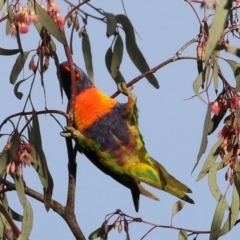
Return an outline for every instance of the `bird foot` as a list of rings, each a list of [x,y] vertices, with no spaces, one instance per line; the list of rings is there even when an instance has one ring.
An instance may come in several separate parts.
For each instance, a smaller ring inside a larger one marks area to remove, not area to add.
[[[71,137],[75,139],[81,137],[82,133],[81,135],[80,131],[76,130],[75,128],[66,126],[65,129],[67,130],[60,133],[60,135],[64,137]]]
[[[123,94],[127,96],[130,96],[131,92],[133,89],[134,88],[133,85],[129,87],[127,87],[125,82],[120,82],[122,83],[118,83],[117,86],[118,91]]]

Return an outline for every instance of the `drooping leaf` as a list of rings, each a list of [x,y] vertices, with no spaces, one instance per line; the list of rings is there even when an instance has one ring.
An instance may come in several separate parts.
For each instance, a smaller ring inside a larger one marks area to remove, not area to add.
[[[199,92],[199,87],[200,89],[201,85],[202,87],[205,81],[205,78],[207,70],[209,67],[210,66],[206,66],[204,69],[198,76],[194,81],[193,84],[193,89],[195,93],[199,98],[201,100],[205,103],[207,102],[202,98],[202,97]]]
[[[209,240],[216,240],[220,230],[222,223],[224,215],[225,209],[226,201],[224,196],[220,196],[220,198],[218,202],[217,207],[216,207],[212,222],[211,227],[210,233],[210,237]]]
[[[202,139],[199,151],[197,156],[197,160],[193,168],[192,173],[197,166],[200,160],[201,156],[205,153],[207,147],[208,141],[207,135],[208,136],[209,123],[211,120],[211,108],[209,103],[208,106],[205,118],[203,130]]]
[[[5,232],[4,232],[6,221],[5,216],[4,218],[3,214],[0,213],[0,239],[4,239],[4,236]]]
[[[10,82],[11,84],[15,84],[16,80],[17,80],[18,76],[22,70],[24,66],[26,60],[29,54],[29,52],[24,52],[23,54],[19,54],[19,55],[16,60],[15,64],[13,66],[10,76]]]
[[[66,42],[60,31],[57,27],[55,23],[48,13],[35,1],[34,0],[35,6],[35,10],[39,20],[44,27],[61,43],[64,44],[66,44]]]
[[[110,73],[111,73],[111,64],[113,52],[112,51],[112,47],[110,46],[107,51],[105,55],[105,63],[107,68]]]
[[[240,49],[236,47],[229,46],[226,50],[226,51],[235,55],[238,57],[240,57]]]
[[[180,200],[179,200],[173,205],[172,210],[172,217],[180,211],[182,210],[185,204],[186,203]]]
[[[223,166],[222,162],[217,162],[216,164],[215,162],[209,170],[208,176],[208,180],[209,188],[214,198],[218,201],[219,201],[222,195],[217,183],[217,171],[223,168]],[[224,207],[227,211],[229,209],[228,205],[225,200],[224,203]]]
[[[239,196],[235,186],[233,187],[232,200],[231,207],[229,213],[228,218],[224,224],[218,235],[218,237],[220,237],[225,234],[227,233],[232,229],[236,222],[238,218],[239,212]]]
[[[220,138],[213,146],[210,151],[207,158],[206,159],[202,168],[202,169],[199,174],[196,181],[198,181],[202,179],[209,171],[209,170],[216,161],[217,158],[219,153],[219,149],[223,141],[223,138]]]
[[[1,153],[0,158],[0,176],[3,172],[4,171],[5,171],[8,160],[8,152],[5,150],[4,149]]]
[[[31,232],[33,225],[33,211],[30,203],[28,202],[30,201],[26,201],[26,204],[24,208],[23,218],[22,225],[22,231],[18,239],[19,240],[24,240],[28,239],[29,236]]]
[[[12,219],[16,221],[22,222],[23,218],[24,217],[20,214],[19,214],[12,209],[8,206],[8,212]]]
[[[115,78],[117,77],[121,62],[122,62],[123,52],[123,43],[122,39],[120,35],[118,35],[115,42],[112,56],[111,65],[110,69],[112,77]]]
[[[23,95],[23,93],[18,91],[18,89],[21,83],[23,83],[25,80],[26,79],[22,80],[16,83],[14,87],[14,93],[17,98],[21,100],[21,99]]]
[[[13,173],[14,179],[14,181],[16,188],[17,193],[20,201],[23,207],[23,212],[22,229],[21,233],[18,238],[18,240],[27,240],[30,235],[31,229],[32,231],[33,221],[33,211],[31,206],[26,197],[24,190],[24,185],[22,180],[22,176],[19,175],[15,173],[14,175]]]
[[[188,239],[187,232],[184,230],[180,230],[178,236],[178,240],[187,240]]]
[[[18,52],[19,54],[19,49],[8,49],[0,48],[0,55],[8,56],[17,54]]]
[[[209,124],[208,135],[212,134],[216,129],[218,126],[220,122],[221,122],[227,111],[223,114],[217,114],[219,115],[214,114],[214,115],[210,121]]]
[[[87,72],[89,78],[94,85],[94,75],[93,70],[92,57],[90,41],[87,33],[84,33],[82,36],[82,50],[84,58],[85,65]]]
[[[197,59],[197,65],[198,73],[200,74],[203,70],[203,63],[201,59]]]
[[[56,70],[57,70],[56,73],[58,78],[60,91],[61,97],[63,100],[63,93],[62,82],[60,68],[59,60],[57,55],[56,52],[53,52],[54,64],[55,62]]]
[[[24,53],[24,51],[23,50],[21,41],[19,28],[16,28],[16,38],[19,50],[22,56]]]
[[[112,58],[113,54],[112,49],[110,46],[106,53],[105,58],[105,62],[108,70],[111,75],[111,66]],[[114,78],[113,78],[116,84],[124,82],[126,82],[120,71],[121,70],[119,70],[116,77]]]
[[[130,58],[135,65],[139,70],[142,74],[143,73],[147,71],[150,70],[150,69],[142,53],[138,47],[135,38],[134,30],[132,25],[130,21],[125,15],[121,14],[117,15],[116,16],[117,22],[122,25],[123,29],[125,33],[126,48]],[[159,84],[156,78],[153,74],[151,74],[147,76],[146,77],[150,84],[152,84],[155,88],[159,89]]]
[[[105,12],[104,14],[106,18],[107,22],[107,29],[106,33],[107,37],[111,36],[115,32],[117,24],[116,16],[114,14]]]
[[[47,211],[50,209],[51,200],[53,188],[53,180],[48,168],[46,158],[44,152],[42,148],[42,144],[41,137],[40,128],[37,115],[35,111],[34,110],[32,119],[33,125],[33,127],[31,131],[29,127],[30,133],[29,132],[30,136],[32,133],[32,139],[34,139],[34,146],[36,150],[36,153],[39,165],[37,169],[35,168],[39,175],[42,184],[44,188],[44,201],[45,207]]]
[[[73,42],[74,28],[75,22],[77,18],[77,14],[74,20],[74,23],[73,23],[70,35],[70,39],[69,44],[71,53],[73,56]]]
[[[7,21],[6,24],[6,29],[5,30],[7,36],[9,33],[9,31],[10,29],[13,16],[12,11],[12,5],[10,4],[7,9],[8,15]]]
[[[106,240],[107,240],[107,236],[108,234],[112,229],[114,225],[112,224],[110,225],[108,225],[108,232],[106,233],[103,232],[102,226],[91,233],[88,238],[89,240],[93,240],[100,237],[101,239]]]
[[[18,229],[17,230],[16,226],[13,221],[9,215],[7,211],[1,203],[0,206],[0,211],[3,216],[4,216],[5,220],[7,220],[7,221],[11,227],[13,232],[14,236],[18,237],[19,236]],[[4,223],[3,223],[4,225],[6,224]]]
[[[1,11],[3,7],[6,2],[6,0],[0,0],[0,11]]]
[[[233,60],[225,60],[230,66],[232,69],[235,77],[236,83],[236,91],[240,91],[240,64],[236,62]]]
[[[239,197],[240,199],[240,165],[239,161],[236,161],[236,171],[234,177],[235,184],[237,192],[238,192]]]
[[[226,20],[232,5],[232,1],[230,0],[221,0],[219,4],[216,8],[216,10],[213,19],[212,25],[207,43],[205,53],[205,62],[207,63],[215,48],[225,28]]]

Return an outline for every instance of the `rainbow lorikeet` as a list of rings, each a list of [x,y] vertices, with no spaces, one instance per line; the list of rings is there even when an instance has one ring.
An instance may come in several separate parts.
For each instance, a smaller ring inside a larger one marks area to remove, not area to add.
[[[71,136],[75,139],[80,151],[96,166],[102,171],[123,185],[131,190],[133,200],[136,211],[139,209],[139,198],[141,194],[151,198],[155,200],[159,200],[156,196],[144,188],[140,183],[140,181],[158,189],[163,190],[181,199],[190,203],[195,202],[184,193],[192,193],[188,187],[171,176],[161,164],[149,156],[144,144],[143,138],[139,130],[138,123],[138,116],[136,104],[136,96],[123,84],[119,85],[119,90],[128,96],[128,103],[120,103],[116,100],[109,97],[93,85],[89,78],[80,68],[75,65],[76,93],[74,114],[73,115],[74,127],[67,127],[67,132],[61,134],[64,136]],[[70,102],[71,102],[71,87],[70,70],[68,62],[63,62],[60,66],[61,75],[63,88]]]

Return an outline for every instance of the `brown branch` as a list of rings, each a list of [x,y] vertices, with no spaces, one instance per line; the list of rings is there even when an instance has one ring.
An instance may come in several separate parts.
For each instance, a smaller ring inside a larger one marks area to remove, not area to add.
[[[91,0],[86,0],[82,2],[72,8],[65,17],[64,21],[65,23],[68,18],[72,13],[74,11],[84,4],[85,4]],[[65,0],[65,2],[69,3],[69,2]],[[73,4],[70,5],[73,6]]]
[[[3,121],[0,126],[0,131],[1,129],[5,123],[6,123],[12,118],[19,116],[24,116],[33,114],[32,110],[31,112],[20,112],[13,114],[9,116],[5,119]],[[69,117],[67,113],[57,110],[45,110],[41,111],[37,111],[36,113],[37,115],[44,114],[52,113],[59,114],[63,116],[67,119],[69,118],[67,117]]]
[[[66,207],[63,206],[58,202],[54,200],[51,200],[50,205],[51,209],[57,213],[65,220],[72,232],[74,236],[77,240],[85,240],[85,238],[77,222],[75,217],[71,216],[72,217],[69,217],[69,213],[66,211]],[[30,188],[26,187],[25,188],[25,194],[43,203],[44,203],[44,199],[43,195]],[[15,185],[12,183],[6,180],[2,179],[0,179],[0,182],[5,185],[8,189],[9,190],[16,190]]]
[[[148,71],[147,71],[140,75],[135,78],[128,83],[127,84],[126,86],[129,87],[133,85],[139,81],[140,80],[147,76],[156,72],[156,71],[170,63],[174,62],[178,60],[185,59],[191,59],[195,60],[198,58],[194,57],[180,57],[180,56],[185,49],[190,45],[195,42],[197,42],[197,40],[199,36],[198,35],[192,39],[181,47],[174,56],[156,66]],[[114,98],[120,94],[120,93],[121,92],[117,91],[110,97],[113,98]]]

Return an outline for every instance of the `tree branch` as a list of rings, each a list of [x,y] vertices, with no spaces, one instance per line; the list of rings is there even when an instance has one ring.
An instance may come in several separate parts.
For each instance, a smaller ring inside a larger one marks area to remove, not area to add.
[[[69,215],[70,214],[66,211],[66,207],[63,206],[58,202],[54,200],[51,200],[50,206],[52,210],[59,214],[66,222],[71,230],[74,236],[77,240],[85,240],[85,238],[76,220],[76,219],[72,214],[70,218]],[[44,203],[44,199],[43,195],[30,188],[26,187],[25,188],[25,194],[43,203]],[[16,190],[16,189],[14,184],[6,180],[2,179],[0,179],[0,183],[5,185],[8,189],[9,190]]]

